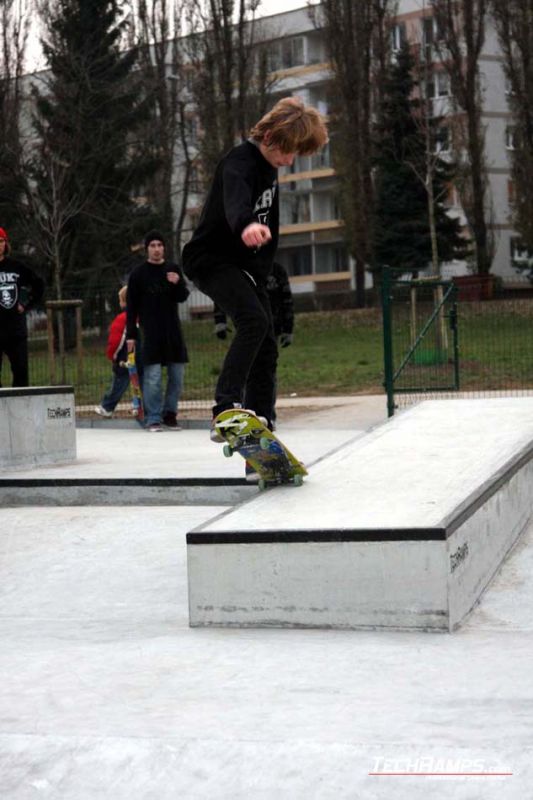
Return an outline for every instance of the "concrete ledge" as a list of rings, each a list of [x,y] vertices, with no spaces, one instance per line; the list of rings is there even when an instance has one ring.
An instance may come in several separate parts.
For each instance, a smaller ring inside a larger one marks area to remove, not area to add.
[[[72,386],[53,386],[4,389],[0,389],[0,469],[16,468],[68,462],[76,459],[76,444],[74,391]]]
[[[237,478],[145,479],[0,479],[0,506],[13,507],[36,505],[42,506],[131,505],[153,506],[200,505],[224,506],[237,504],[257,493],[257,487]]]
[[[275,489],[187,534],[189,581],[189,617],[191,626],[248,626],[413,629],[450,631],[457,627],[474,606],[533,514],[533,401],[513,398],[509,401],[428,401],[337,452],[312,469],[307,483],[300,489]]]
[[[119,417],[107,419],[103,418],[81,417],[77,415],[76,427],[80,429],[100,429],[98,430],[115,429],[136,430],[145,427],[134,418],[123,418]],[[200,429],[209,430],[211,423],[211,419],[189,418],[178,418],[179,425],[183,430],[194,429]]]

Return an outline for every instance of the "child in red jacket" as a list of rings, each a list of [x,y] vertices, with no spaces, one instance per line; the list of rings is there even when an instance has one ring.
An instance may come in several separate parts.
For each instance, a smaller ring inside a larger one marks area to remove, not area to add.
[[[120,307],[122,311],[112,321],[110,326],[106,354],[107,358],[112,362],[113,378],[111,386],[104,395],[100,404],[94,409],[97,414],[107,418],[111,418],[116,407],[129,385],[129,371],[124,365],[127,359],[126,332],[126,302],[127,286],[123,286],[118,293]],[[140,364],[136,364],[140,375]]]

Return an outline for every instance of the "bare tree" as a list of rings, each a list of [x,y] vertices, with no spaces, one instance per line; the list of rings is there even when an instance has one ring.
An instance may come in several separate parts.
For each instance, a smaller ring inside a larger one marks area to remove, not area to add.
[[[206,185],[210,182],[215,167],[222,154],[233,146],[236,140],[245,138],[251,125],[266,111],[269,97],[274,81],[268,70],[267,49],[259,42],[257,22],[255,16],[262,0],[187,0],[187,25],[191,32],[186,41],[187,55],[194,77],[192,88],[200,132],[198,144],[203,177]]]
[[[1,0],[0,5],[0,209],[5,226],[16,225],[18,218],[18,200],[22,189],[21,160],[21,112],[23,100],[23,79],[29,22],[29,8],[26,0]]]
[[[26,212],[24,216],[27,235],[35,248],[51,266],[54,295],[57,300],[63,299],[63,282],[67,270],[64,256],[66,243],[70,234],[70,225],[91,202],[95,190],[87,192],[83,189],[73,190],[71,178],[72,164],[58,157],[47,144],[46,140],[35,144],[29,143],[23,157],[24,171],[27,179],[25,185],[24,200]]]
[[[338,99],[333,109],[332,130],[332,152],[341,187],[341,200],[349,245],[355,264],[353,279],[356,292],[356,303],[361,308],[365,303],[365,272],[371,260],[371,227],[373,200],[372,173],[372,122],[379,113],[383,80],[390,53],[389,33],[396,4],[395,0],[361,0],[357,3],[347,0],[325,0],[318,9],[310,8],[315,24],[323,30],[333,73],[333,96]]]
[[[424,152],[423,159],[412,158],[408,156],[407,161],[425,189],[427,199],[428,215],[431,243],[431,262],[433,275],[440,275],[440,259],[437,230],[436,205],[442,205],[455,177],[456,167],[452,160],[443,156],[441,150],[444,145],[442,135],[450,144],[450,131],[438,106],[443,103],[436,88],[441,75],[448,77],[447,72],[442,71],[441,65],[435,64],[423,42],[417,42],[415,47],[411,49],[413,57],[413,75],[418,96],[413,102],[413,120],[424,142]],[[448,97],[443,101],[447,103]]]
[[[182,22],[186,0],[152,0],[151,4],[143,0],[139,0],[137,9],[138,39],[140,46],[140,65],[143,75],[146,93],[153,98],[151,118],[147,129],[147,137],[159,165],[156,173],[150,183],[150,192],[166,233],[174,231],[176,252],[179,252],[188,201],[193,163],[193,155],[190,139],[192,112],[189,89],[188,68],[185,63],[182,35]],[[169,248],[171,257],[175,248]]]
[[[531,0],[492,0],[491,9],[504,59],[503,66],[509,89],[508,99],[513,118],[513,147],[511,164],[514,187],[513,203],[515,215],[515,226],[527,248],[533,253],[533,56],[533,5]]]
[[[454,138],[457,157],[457,170],[455,182],[461,198],[461,203],[472,232],[478,274],[487,274],[490,270],[494,253],[494,243],[490,223],[490,203],[485,156],[485,132],[482,122],[482,92],[480,83],[479,59],[484,44],[489,0],[430,0],[437,27],[435,46],[450,77],[453,101],[460,113],[456,119]]]

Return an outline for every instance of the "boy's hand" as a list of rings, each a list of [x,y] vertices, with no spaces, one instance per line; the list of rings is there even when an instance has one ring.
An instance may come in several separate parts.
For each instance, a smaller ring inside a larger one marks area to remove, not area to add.
[[[173,284],[177,284],[180,279],[180,277],[178,273],[174,272],[166,272],[167,280]]]
[[[214,330],[215,334],[219,339],[224,340],[227,338],[228,328],[227,324],[223,322],[224,323],[216,323]]]
[[[241,238],[244,243],[247,247],[260,247],[270,241],[272,237],[269,227],[259,223],[251,223],[242,231]]]

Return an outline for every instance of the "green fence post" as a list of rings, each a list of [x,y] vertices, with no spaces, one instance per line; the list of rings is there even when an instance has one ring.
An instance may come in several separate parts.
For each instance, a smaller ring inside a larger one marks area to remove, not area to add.
[[[389,267],[383,267],[382,272],[382,304],[383,326],[384,362],[384,385],[387,396],[387,412],[389,417],[393,416],[395,407],[394,400],[393,359],[392,329],[391,308],[391,275]]]
[[[453,334],[453,348],[454,370],[454,376],[455,390],[458,391],[460,387],[459,356],[458,327],[458,291],[456,286],[452,294],[452,302],[450,316],[450,324]]]

